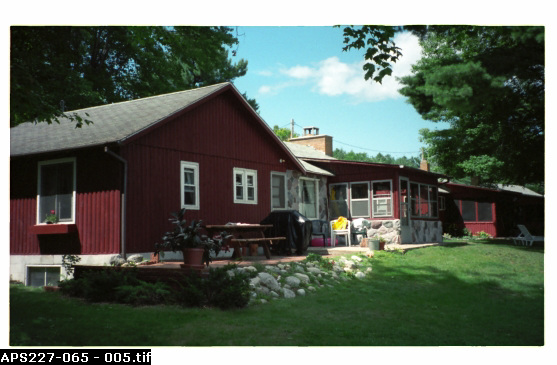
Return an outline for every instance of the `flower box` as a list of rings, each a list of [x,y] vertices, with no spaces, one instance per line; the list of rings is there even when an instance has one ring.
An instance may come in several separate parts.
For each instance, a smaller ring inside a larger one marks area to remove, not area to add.
[[[59,234],[67,234],[77,232],[77,226],[74,224],[38,224],[40,225],[35,225],[31,227],[31,232],[38,235]]]

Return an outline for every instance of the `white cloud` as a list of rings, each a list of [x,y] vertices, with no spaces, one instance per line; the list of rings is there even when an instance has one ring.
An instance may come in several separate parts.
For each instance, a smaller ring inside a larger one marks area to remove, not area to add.
[[[376,101],[401,97],[397,90],[402,86],[394,78],[410,74],[412,64],[419,60],[422,52],[417,38],[409,33],[396,35],[395,40],[396,45],[402,49],[403,56],[392,67],[393,71],[392,75],[383,78],[382,84],[369,80],[365,81],[363,66],[365,62],[347,63],[343,62],[337,57],[330,57],[313,66],[298,65],[287,69],[282,69],[280,73],[300,82],[312,84],[312,90],[321,94],[331,96],[348,95],[352,97],[355,102],[370,101]],[[260,93],[278,92],[280,90],[293,84],[288,82],[275,86],[264,86],[259,89]]]

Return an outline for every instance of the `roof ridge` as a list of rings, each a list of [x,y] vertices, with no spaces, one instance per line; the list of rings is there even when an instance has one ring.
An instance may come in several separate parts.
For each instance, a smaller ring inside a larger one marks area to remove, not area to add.
[[[151,99],[163,97],[176,94],[185,93],[218,86],[224,87],[228,84],[231,84],[231,82],[223,82],[217,84],[209,85],[201,87],[184,90],[171,92],[166,94],[154,95],[130,100],[126,100],[108,104],[104,104],[90,107],[73,110],[67,111],[63,114],[69,113],[73,113],[107,107],[118,105],[126,103],[131,103]]]

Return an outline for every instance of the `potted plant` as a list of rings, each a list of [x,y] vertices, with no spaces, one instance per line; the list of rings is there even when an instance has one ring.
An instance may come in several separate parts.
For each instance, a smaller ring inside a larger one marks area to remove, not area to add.
[[[378,239],[379,241],[379,250],[384,250],[386,242],[386,240],[381,236],[380,235]]]
[[[59,220],[56,214],[55,210],[51,210],[50,213],[47,213],[44,222],[47,224],[53,224],[58,223]]]
[[[214,252],[216,256],[232,237],[225,232],[221,232],[220,236],[212,238],[203,233],[203,226],[201,220],[194,220],[188,225],[184,217],[186,211],[183,207],[179,212],[171,213],[172,218],[169,219],[174,226],[174,230],[165,233],[162,237],[162,243],[155,243],[155,256],[169,250],[175,252],[180,251],[183,253],[184,263],[183,268],[186,268],[199,270],[203,268],[204,264],[208,266],[211,261],[211,252]]]
[[[379,250],[380,246],[380,238],[377,236],[374,237],[368,240],[368,247],[372,250]]]

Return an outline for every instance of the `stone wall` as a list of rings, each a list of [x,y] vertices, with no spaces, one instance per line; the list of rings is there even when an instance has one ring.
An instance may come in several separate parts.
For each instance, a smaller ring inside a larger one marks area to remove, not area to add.
[[[287,186],[287,209],[295,210],[299,211],[299,180],[303,175],[296,171],[289,170],[286,172]],[[318,193],[318,199],[319,219],[323,220],[327,220],[327,181],[326,177],[312,176],[307,176],[311,178],[316,178],[319,180]]]
[[[412,220],[412,243],[421,243],[442,242],[442,223],[439,221],[432,221]]]
[[[382,220],[376,220],[356,219],[352,221],[354,229],[357,229],[361,227],[365,227],[367,231],[367,238],[376,238],[380,236],[384,238],[387,244],[397,243],[401,243],[400,219]],[[359,244],[364,235],[357,235],[357,242],[353,242],[353,244]]]

